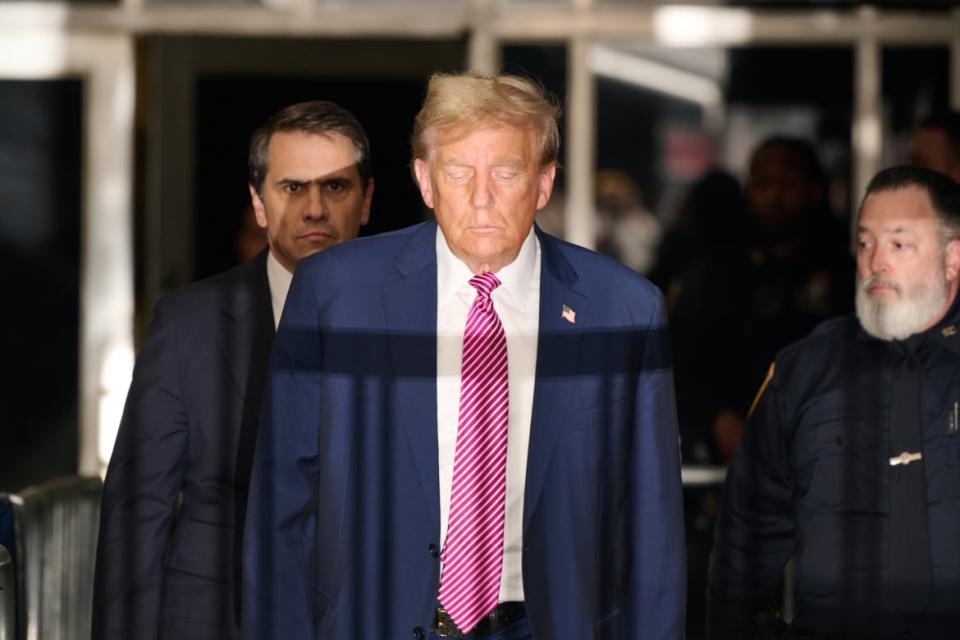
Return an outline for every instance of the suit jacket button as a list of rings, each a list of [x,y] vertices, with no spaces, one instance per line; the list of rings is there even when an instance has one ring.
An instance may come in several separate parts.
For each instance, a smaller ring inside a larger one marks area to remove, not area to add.
[[[415,640],[424,640],[425,636],[425,633],[422,627],[417,626],[413,630],[412,635]]]
[[[428,546],[428,552],[431,557],[437,558],[439,555],[439,549],[437,545],[431,542]]]

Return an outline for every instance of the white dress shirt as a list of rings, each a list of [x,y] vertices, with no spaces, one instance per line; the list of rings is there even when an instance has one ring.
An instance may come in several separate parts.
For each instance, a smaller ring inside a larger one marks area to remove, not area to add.
[[[524,492],[536,370],[539,311],[541,257],[540,243],[531,229],[516,259],[496,273],[502,284],[492,292],[492,302],[505,331],[508,356],[508,400],[509,404],[504,545],[504,554],[499,598],[501,602],[524,600],[522,577],[522,529]],[[468,283],[474,274],[450,250],[439,227],[436,238],[437,269],[437,399],[441,541],[445,541],[450,508],[459,413],[460,381],[464,329],[468,313],[478,292]]]
[[[276,259],[271,251],[268,251],[267,263],[266,270],[267,268],[268,283],[270,291],[275,329],[278,327],[284,305],[292,280],[293,275],[282,265]]]

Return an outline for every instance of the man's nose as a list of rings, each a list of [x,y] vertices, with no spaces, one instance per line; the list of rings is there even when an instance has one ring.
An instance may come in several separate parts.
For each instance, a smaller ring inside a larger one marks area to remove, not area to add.
[[[321,185],[315,184],[311,184],[306,187],[307,191],[305,207],[303,213],[304,217],[308,219],[325,219],[329,215]]]
[[[868,256],[868,265],[871,273],[875,274],[880,273],[885,273],[888,268],[888,262],[886,253],[880,248],[878,247],[871,250]]]
[[[478,172],[472,182],[471,203],[475,208],[487,208],[491,206],[493,202],[493,194],[491,190],[492,185],[490,177],[482,173]]]

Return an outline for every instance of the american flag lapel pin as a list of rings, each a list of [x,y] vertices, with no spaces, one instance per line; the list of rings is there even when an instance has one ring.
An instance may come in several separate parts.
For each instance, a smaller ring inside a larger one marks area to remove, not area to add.
[[[575,324],[576,320],[576,313],[573,309],[566,305],[562,305],[561,316],[563,319],[572,324]]]

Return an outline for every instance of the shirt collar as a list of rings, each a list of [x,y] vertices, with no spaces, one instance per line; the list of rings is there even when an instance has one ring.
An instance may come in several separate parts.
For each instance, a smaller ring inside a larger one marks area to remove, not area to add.
[[[501,268],[496,274],[502,284],[494,291],[494,295],[510,306],[520,310],[525,310],[530,297],[527,293],[538,274],[539,243],[532,226],[513,262]],[[474,275],[463,261],[457,258],[450,249],[442,230],[437,226],[436,247],[438,271],[438,305],[443,305],[453,296],[464,290],[472,295],[473,289],[468,282]]]
[[[275,328],[279,325],[280,317],[291,283],[293,275],[274,257],[272,251],[268,251],[268,255],[266,263],[267,275],[271,298]]]

